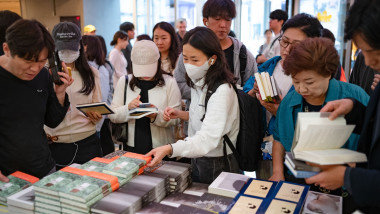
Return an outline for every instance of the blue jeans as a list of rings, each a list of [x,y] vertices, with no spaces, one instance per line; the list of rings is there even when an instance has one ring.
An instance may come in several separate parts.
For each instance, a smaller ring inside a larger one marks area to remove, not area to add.
[[[219,175],[222,171],[242,174],[239,168],[238,163],[233,154],[225,156],[217,157],[205,157],[195,158],[191,159],[192,167],[192,178],[194,182],[198,182],[208,184],[212,183]]]

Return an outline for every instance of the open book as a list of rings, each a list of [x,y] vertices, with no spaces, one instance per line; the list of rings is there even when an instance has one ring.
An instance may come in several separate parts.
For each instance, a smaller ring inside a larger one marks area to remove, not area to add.
[[[76,107],[77,109],[87,116],[87,114],[85,114],[89,111],[92,111],[100,113],[101,115],[105,115],[112,114],[114,113],[111,108],[106,104],[108,103],[102,102],[97,102],[99,103],[82,104],[78,104]]]
[[[129,118],[135,119],[139,119],[146,116],[150,114],[153,114],[158,112],[158,109],[155,107],[139,107],[137,108],[132,109],[127,113],[129,114]]]
[[[339,117],[334,120],[329,120],[328,117],[330,113],[308,112],[299,112],[293,140],[292,151],[295,159],[297,159],[322,165],[340,164],[356,162],[366,162],[367,158],[365,154],[347,149],[341,148],[346,142],[350,136],[355,126],[356,125],[346,125],[346,121],[343,117]]]
[[[277,103],[281,102],[279,97],[280,93],[277,85],[275,80],[272,75],[270,77],[268,72],[262,72],[260,73],[255,73],[255,78],[259,89],[260,95],[263,101],[268,102]]]

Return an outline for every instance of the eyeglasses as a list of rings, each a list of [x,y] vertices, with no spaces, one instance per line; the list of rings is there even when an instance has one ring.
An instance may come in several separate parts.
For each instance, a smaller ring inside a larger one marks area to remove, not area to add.
[[[281,47],[286,48],[290,45],[291,45],[293,46],[298,44],[302,41],[296,41],[290,42],[285,40],[281,37],[277,40],[279,40],[279,43]]]

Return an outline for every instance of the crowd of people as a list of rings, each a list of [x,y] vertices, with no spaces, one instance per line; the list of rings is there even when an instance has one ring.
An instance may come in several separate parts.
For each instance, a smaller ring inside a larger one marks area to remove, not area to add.
[[[270,29],[265,31],[266,41],[256,58],[241,41],[229,35],[232,22],[236,15],[235,3],[231,0],[207,0],[203,6],[202,12],[204,26],[186,31],[186,19],[178,19],[175,24],[178,31],[168,22],[159,22],[152,28],[152,38],[145,34],[137,36],[132,47],[131,40],[135,40],[135,26],[129,22],[122,23],[110,43],[114,48],[108,54],[103,36],[96,35],[96,27],[92,25],[85,26],[83,34],[76,24],[69,22],[61,22],[55,25],[50,34],[39,21],[23,19],[11,11],[0,11],[0,28],[2,47],[0,59],[0,153],[0,181],[8,182],[7,175],[18,170],[41,178],[73,163],[84,163],[95,157],[100,157],[115,151],[115,146],[110,129],[110,123],[127,123],[127,140],[120,149],[154,157],[149,166],[154,166],[166,157],[175,160],[182,158],[191,158],[193,181],[210,184],[222,171],[242,173],[238,160],[230,148],[226,147],[223,136],[227,135],[235,147],[238,139],[241,114],[236,87],[243,90],[250,99],[257,99],[263,110],[263,118],[255,118],[264,129],[267,136],[273,136],[273,172],[269,180],[278,181],[283,180],[311,185],[313,190],[344,196],[344,213],[359,209],[367,213],[376,213],[379,208],[380,180],[380,89],[378,85],[380,68],[380,2],[372,0],[356,0],[349,10],[345,25],[345,40],[352,40],[362,52],[350,78],[355,84],[347,83],[334,44],[334,35],[322,26],[316,17],[303,13],[288,18],[286,11],[276,10],[270,14]],[[329,119],[334,120],[337,116],[344,115],[348,124],[356,124],[356,128],[343,147],[367,154],[368,162],[361,164],[322,166],[319,174],[306,179],[296,179],[284,165],[284,154],[291,149],[298,112],[332,112]],[[266,102],[261,97],[255,73],[267,72],[274,78],[280,93],[280,101],[275,103]],[[95,111],[84,114],[76,108],[77,104],[107,102],[115,113],[106,117]],[[144,103],[156,108],[157,112],[138,119],[130,116],[128,112]],[[49,72],[52,66],[46,62],[51,58],[58,58],[60,82],[54,81]],[[185,139],[177,139],[175,129],[185,121],[187,125]],[[214,86],[218,86],[206,102],[206,97]]]

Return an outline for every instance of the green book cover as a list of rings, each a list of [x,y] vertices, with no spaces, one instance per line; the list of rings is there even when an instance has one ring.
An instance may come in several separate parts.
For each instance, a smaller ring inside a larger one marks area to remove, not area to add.
[[[108,174],[117,176],[125,178],[127,178],[132,175],[136,175],[139,169],[139,165],[134,162],[129,159],[131,158],[124,157],[120,157],[106,166],[103,171],[103,172]]]
[[[141,159],[127,157],[121,156],[123,157],[119,157],[125,159],[137,164],[139,167],[140,168],[144,167],[146,165],[146,161]]]
[[[61,198],[65,198],[80,202],[86,202],[90,200],[96,196],[102,193],[102,188],[95,184],[91,183],[93,179],[89,179],[87,178],[89,177],[85,176],[81,179],[75,181],[69,184],[58,193]],[[107,187],[107,184],[104,185]]]
[[[81,165],[79,168],[84,170],[91,171],[102,172],[104,168],[104,167],[108,165],[107,163],[98,162],[96,161],[91,161],[91,160]]]
[[[0,199],[1,201],[5,201],[7,200],[6,198],[11,195],[20,191],[25,188],[26,188],[31,185],[31,183],[27,181],[11,175],[9,175],[8,178],[9,178],[9,182],[0,182]]]
[[[59,171],[45,177],[39,181],[34,184],[33,185],[35,191],[44,193],[56,196],[59,196],[59,191],[64,188],[69,184],[76,180],[80,179],[82,176],[75,174],[70,173],[61,171]]]

